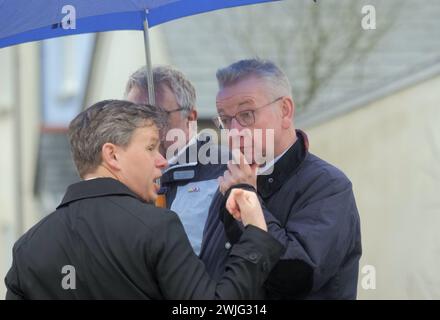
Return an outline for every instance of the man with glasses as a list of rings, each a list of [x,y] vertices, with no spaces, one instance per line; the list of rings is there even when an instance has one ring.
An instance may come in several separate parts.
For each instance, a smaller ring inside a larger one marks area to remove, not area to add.
[[[361,255],[360,221],[350,181],[340,170],[309,152],[307,135],[294,127],[294,105],[289,81],[283,72],[272,62],[259,59],[240,60],[216,72],[219,88],[216,101],[218,116],[213,120],[219,128],[238,132],[240,161],[230,162],[223,176],[219,178],[219,191],[212,202],[204,235],[202,250],[200,256],[212,276],[218,279],[224,271],[227,254],[242,233],[243,226],[226,215],[225,200],[233,188],[239,187],[257,192],[264,210],[269,232],[285,246],[285,253],[270,275],[260,293],[260,298],[273,299],[356,299],[359,260]],[[257,165],[256,147],[261,147],[263,154],[272,147],[274,158],[263,165]],[[250,130],[252,139],[244,140],[240,133]],[[273,129],[273,141],[257,138],[266,136]],[[246,153],[252,156],[244,157]]]
[[[192,246],[197,255],[200,251],[202,238],[209,207],[212,199],[218,187],[217,178],[222,175],[227,167],[219,162],[204,164],[199,161],[198,153],[201,147],[211,143],[206,137],[197,135],[196,128],[197,115],[196,106],[196,94],[194,86],[180,71],[168,66],[153,67],[153,76],[156,105],[168,114],[167,126],[161,133],[161,153],[168,161],[169,167],[162,172],[160,197],[165,198],[165,206],[174,211],[179,215]],[[126,87],[126,99],[134,103],[143,104],[148,103],[147,78],[146,68],[142,67],[131,75]],[[228,152],[215,146],[218,150],[219,158],[223,152]],[[174,137],[180,138],[175,141]]]
[[[238,112],[233,116],[227,116],[222,114],[213,118],[214,124],[220,129],[224,129],[231,128],[232,120],[235,119],[243,127],[248,127],[252,126],[255,122],[255,113],[256,111],[265,107],[270,106],[274,103],[279,101],[284,97],[278,97],[272,101],[259,107],[254,108],[251,110],[243,110]]]

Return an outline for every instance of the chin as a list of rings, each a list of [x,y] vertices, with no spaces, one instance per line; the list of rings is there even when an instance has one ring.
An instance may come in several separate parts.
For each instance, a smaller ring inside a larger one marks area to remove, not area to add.
[[[154,192],[151,193],[146,195],[145,194],[144,200],[147,202],[155,202],[157,199],[158,195]]]
[[[154,202],[156,197],[158,196],[154,196],[154,197],[149,193],[145,193],[145,192],[143,193],[138,193],[136,194],[140,197],[139,198],[146,202]]]

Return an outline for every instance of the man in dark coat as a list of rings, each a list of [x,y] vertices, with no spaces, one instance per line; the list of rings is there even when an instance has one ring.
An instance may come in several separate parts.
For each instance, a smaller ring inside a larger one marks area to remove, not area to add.
[[[203,264],[193,252],[180,220],[174,212],[151,205],[157,196],[155,180],[161,176],[161,170],[167,163],[159,152],[158,126],[163,116],[152,107],[114,100],[100,102],[78,115],[69,125],[69,135],[74,161],[80,175],[84,180],[69,187],[63,200],[56,210],[23,235],[15,244],[13,250],[13,264],[6,277],[7,299],[248,299],[253,298],[282,253],[282,245],[265,231],[267,227],[256,194],[239,189],[229,197],[228,202],[234,209],[234,216],[247,226],[236,246],[229,255],[227,269],[221,280],[217,282],[211,280]]]
[[[226,214],[225,201],[231,189],[237,185],[258,191],[270,233],[285,246],[286,251],[266,281],[260,297],[270,299],[356,299],[359,261],[361,253],[360,221],[350,181],[340,170],[309,152],[307,136],[293,126],[294,107],[289,81],[283,72],[272,62],[258,59],[241,60],[217,72],[220,90],[217,96],[218,117],[216,121],[220,128],[235,129],[240,133],[247,129],[253,129],[253,145],[240,144],[240,152],[244,153],[261,145],[264,153],[270,146],[274,147],[274,159],[258,169],[255,163],[256,151],[252,150],[249,165],[228,164],[228,169],[220,180],[220,190],[212,202],[206,227],[200,256],[210,274],[217,280],[224,270],[227,255],[242,232],[242,225],[234,221]],[[274,141],[257,141],[256,130],[262,130],[263,138],[269,130],[273,130]]]

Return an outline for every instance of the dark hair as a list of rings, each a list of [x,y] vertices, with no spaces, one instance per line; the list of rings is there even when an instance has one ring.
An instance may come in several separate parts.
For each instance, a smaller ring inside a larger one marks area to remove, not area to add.
[[[70,122],[68,134],[73,159],[79,174],[82,178],[87,173],[95,169],[102,161],[101,155],[102,147],[104,144],[109,142],[121,146],[127,146],[131,139],[133,133],[137,128],[155,125],[159,130],[164,126],[166,117],[163,111],[150,105],[140,105],[126,101],[118,100],[104,100],[93,105],[79,114]]]

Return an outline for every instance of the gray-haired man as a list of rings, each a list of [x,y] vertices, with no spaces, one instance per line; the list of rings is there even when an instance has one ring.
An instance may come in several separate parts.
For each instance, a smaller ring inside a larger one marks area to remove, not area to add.
[[[178,213],[195,252],[199,254],[209,206],[218,186],[217,178],[223,174],[226,169],[226,165],[222,165],[219,160],[215,163],[202,164],[199,160],[198,156],[200,148],[210,142],[209,137],[198,136],[193,127],[197,120],[196,101],[196,94],[194,86],[180,71],[168,66],[161,66],[153,68],[156,105],[165,111],[168,115],[168,124],[161,134],[161,152],[168,160],[170,167],[164,171],[161,180],[162,191],[166,197],[166,207]],[[139,69],[131,75],[126,87],[126,94],[127,100],[137,103],[147,103],[148,94],[147,92],[146,67]],[[181,141],[174,142],[171,133],[180,130]],[[171,148],[180,147],[178,153],[168,152]],[[218,148],[219,158],[222,151]]]
[[[273,299],[356,299],[359,260],[361,255],[360,221],[350,180],[340,170],[309,152],[307,135],[294,127],[294,105],[289,81],[284,72],[271,61],[256,59],[245,59],[219,70],[217,76],[219,87],[216,102],[218,114],[216,122],[227,129],[235,129],[240,132],[250,129],[253,135],[253,145],[240,145],[240,152],[261,144],[265,150],[273,143],[275,160],[258,170],[262,173],[272,168],[270,174],[255,175],[254,163],[242,165],[230,164],[220,182],[220,189],[224,196],[219,193],[212,202],[203,245],[200,256],[211,275],[218,278],[224,271],[228,248],[237,241],[242,231],[240,224],[233,221],[225,214],[225,199],[233,186],[240,184],[257,191],[263,205],[269,232],[285,246],[286,250],[282,258],[271,273],[262,292],[262,297]],[[258,144],[256,130],[263,130],[263,137],[269,129],[274,131],[274,140]]]

